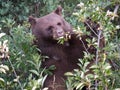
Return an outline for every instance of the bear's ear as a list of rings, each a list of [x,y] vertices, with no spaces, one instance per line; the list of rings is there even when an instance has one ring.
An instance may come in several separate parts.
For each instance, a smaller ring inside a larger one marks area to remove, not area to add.
[[[61,16],[62,14],[62,7],[60,6],[58,6],[56,10],[54,12],[59,15]]]
[[[36,20],[33,16],[29,16],[28,22],[29,21],[31,25],[35,25],[36,24]]]

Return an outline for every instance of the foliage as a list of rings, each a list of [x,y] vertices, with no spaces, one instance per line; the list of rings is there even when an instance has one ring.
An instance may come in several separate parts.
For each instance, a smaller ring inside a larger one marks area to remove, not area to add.
[[[115,13],[111,11],[109,13],[109,10],[105,12],[104,8],[112,4],[114,2],[106,1],[101,2],[100,0],[95,1],[93,0],[86,1],[80,0],[82,1],[78,4],[76,9],[74,13],[72,14],[77,17],[76,18],[78,24],[75,28],[77,27],[76,31],[81,35],[81,32],[83,35],[85,27],[82,23],[85,22],[86,18],[90,17],[93,21],[99,22],[100,26],[99,31],[99,33],[95,35],[98,37],[95,40],[93,37],[92,41],[89,41],[88,39],[88,46],[90,46],[92,45],[96,47],[96,53],[95,64],[94,64],[89,68],[92,69],[92,73],[88,73],[89,69],[88,69],[90,61],[88,60],[90,59],[85,56],[90,57],[88,51],[86,51],[86,52],[83,59],[81,59],[79,64],[80,69],[75,69],[74,72],[70,73],[70,72],[65,74],[68,76],[67,85],[67,87],[71,89],[69,90],[73,90],[75,87],[77,90],[81,90],[85,85],[88,89],[89,90],[93,89],[104,90],[112,90],[116,88],[117,81],[116,83],[114,82],[115,78],[116,77],[112,78],[111,80],[111,77],[113,77],[113,74],[111,73],[115,72],[111,70],[111,67],[109,63],[107,63],[112,61],[111,65],[115,64],[116,63],[112,60],[116,59],[116,61],[119,57],[118,56],[118,52],[114,49],[117,49],[117,44],[115,41],[111,41],[111,40],[115,40],[115,36],[117,32],[117,29],[116,29],[114,24],[111,21],[113,17],[118,19],[118,15]],[[98,45],[99,45],[100,38],[99,36],[101,30],[104,35],[106,43],[106,46],[104,47],[104,51],[106,52],[103,52]],[[118,75],[119,78],[119,74],[114,74],[117,75]],[[117,66],[116,64],[115,68],[116,70],[116,66]],[[97,43],[97,48],[96,46]],[[92,29],[91,30],[92,32]],[[106,62],[107,61],[109,62]]]
[[[8,49],[7,40],[1,40],[0,43],[0,60],[4,60],[2,59],[9,57],[8,54]],[[7,73],[8,70],[9,72],[9,67],[7,65],[1,64],[0,65],[0,74],[4,74],[3,75]],[[5,82],[4,78],[0,76],[0,83],[1,87],[4,87],[5,86]],[[5,36],[5,33],[0,33],[0,39],[4,38],[2,37]]]
[[[5,63],[3,64],[1,64],[1,73],[5,73],[7,75],[2,74],[0,75],[1,79],[1,81],[0,88],[3,89],[9,90],[12,89],[12,90],[21,89],[23,90],[23,88],[28,90],[32,88],[37,88],[41,89],[43,85],[44,81],[47,76],[47,74],[45,75],[43,75],[45,70],[41,68],[41,62],[43,57],[38,54],[36,46],[32,45],[32,42],[34,38],[32,35],[25,26],[23,26],[19,25],[15,27],[11,27],[9,34],[11,35],[6,35],[6,37],[8,40],[9,47],[10,51],[8,53],[8,51],[6,48],[7,53],[4,52],[4,57],[2,57],[1,63]],[[3,44],[2,43],[0,44],[4,47],[6,47],[6,41],[4,41]],[[5,34],[1,33],[0,36],[4,35]],[[6,72],[6,70],[10,70],[8,71],[10,72]],[[5,55],[9,55],[9,57],[7,56]],[[5,81],[4,82],[4,83],[1,82]],[[34,84],[34,85],[31,84],[35,83]],[[9,69],[8,68],[9,66]]]
[[[103,50],[100,50],[98,46],[97,48],[98,53],[97,55],[100,59],[101,61],[96,64],[93,64],[89,70],[88,66],[90,62],[90,59],[94,57],[85,51],[85,55],[83,59],[79,59],[80,64],[79,62],[78,64],[80,68],[76,69],[72,72],[65,73],[68,77],[68,81],[67,79],[66,84],[68,90],[73,90],[74,87],[78,90],[80,90],[82,87],[87,86],[89,90],[90,89],[96,88],[99,90],[112,90],[116,88],[120,88],[120,79],[119,81],[120,73],[120,62],[119,62],[120,47],[119,42],[120,44],[120,36],[119,38],[120,32],[119,33],[120,27],[120,21],[119,23],[120,17],[120,8],[118,8],[117,13],[113,13],[116,6],[120,4],[120,0],[24,0],[26,1],[20,0],[0,0],[0,8],[1,6],[0,13],[0,89],[5,90],[24,90],[22,89],[29,90],[40,90],[43,86],[43,84],[48,74],[51,74],[50,70],[54,70],[54,66],[51,66],[50,69],[46,70],[45,68],[41,68],[41,64],[45,57],[38,54],[38,50],[36,46],[32,45],[34,37],[31,35],[30,26],[27,21],[28,17],[31,15],[38,17],[38,16],[42,16],[50,12],[55,9],[57,5],[61,5],[63,8],[63,15],[67,21],[71,23],[76,31],[79,35],[80,36],[83,34],[88,34],[90,33],[86,32],[85,27],[83,23],[86,19],[88,17],[89,17],[94,21],[99,22],[100,26],[101,25],[100,29],[102,29],[102,34],[104,34],[106,42],[106,46],[102,49],[106,52],[100,52]],[[88,40],[89,44],[88,45],[92,45],[96,46],[96,42],[93,41],[95,41],[101,39],[97,37],[98,38],[96,38],[92,40]],[[91,69],[92,69],[94,73],[86,73]],[[63,37],[60,42],[62,43],[64,42]],[[112,68],[111,70],[111,66],[112,64]]]

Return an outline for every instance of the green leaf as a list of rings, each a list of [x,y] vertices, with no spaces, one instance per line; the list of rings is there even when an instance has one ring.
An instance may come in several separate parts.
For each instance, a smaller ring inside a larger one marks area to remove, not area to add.
[[[2,68],[6,70],[7,72],[9,69],[10,68],[6,65],[2,65],[4,64],[0,65],[0,68]]]
[[[105,69],[107,70],[111,68],[111,66],[106,66]]]
[[[2,68],[0,68],[0,73],[2,73],[6,74],[6,70]]]
[[[6,35],[5,34],[5,33],[0,33],[0,38]]]
[[[3,78],[0,78],[0,81],[5,82]]]
[[[39,76],[39,73],[35,70],[29,70],[29,71],[38,76]]]
[[[97,65],[93,65],[89,68],[93,69],[97,69],[99,67]]]
[[[120,90],[120,88],[116,88],[115,90]]]
[[[81,72],[81,76],[79,76],[83,79],[85,75],[84,72]]]
[[[71,76],[75,75],[71,72],[68,72],[64,74],[67,76]]]
[[[41,90],[48,90],[48,88],[44,88]]]
[[[85,62],[84,65],[85,70],[86,69],[90,62]]]
[[[80,89],[80,90],[84,87],[84,83],[81,83],[77,85],[76,89]]]
[[[37,88],[37,86],[33,86],[32,90],[36,90]]]
[[[43,86],[46,79],[48,75],[45,75],[43,78],[42,82],[42,86]]]
[[[37,65],[32,61],[28,60],[27,60],[27,62],[35,66]]]

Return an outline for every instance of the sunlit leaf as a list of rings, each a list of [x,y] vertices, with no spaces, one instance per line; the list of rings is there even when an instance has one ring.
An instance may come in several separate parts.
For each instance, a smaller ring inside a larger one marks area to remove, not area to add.
[[[0,65],[0,68],[4,68],[7,72],[9,69],[10,68],[6,65],[2,65],[4,64]]]
[[[80,89],[80,90],[84,87],[84,83],[81,83],[77,85],[76,89]]]
[[[106,66],[107,67],[103,68],[107,70],[111,68],[111,66]]]
[[[42,80],[42,86],[43,86],[46,79],[48,75],[45,75]]]
[[[81,76],[79,77],[84,78],[85,76],[84,72],[81,72]]]
[[[0,81],[5,82],[3,78],[0,78]]]
[[[18,82],[20,77],[18,75],[17,78],[13,80],[14,82]]]
[[[37,87],[35,86],[33,86],[32,90],[36,90]]]
[[[89,68],[94,69],[98,68],[98,66],[97,65],[93,65]]]
[[[67,76],[71,76],[75,75],[71,72],[68,72],[64,74]]]
[[[5,33],[0,33],[0,38],[6,35],[5,34]]]
[[[6,70],[4,68],[0,68],[0,73],[5,73],[6,75]]]
[[[48,90],[48,88],[44,88],[41,90]]]

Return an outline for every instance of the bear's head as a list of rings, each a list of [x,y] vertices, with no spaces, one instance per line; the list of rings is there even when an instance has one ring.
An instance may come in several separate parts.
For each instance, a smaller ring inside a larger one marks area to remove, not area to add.
[[[63,37],[67,34],[68,34],[72,33],[72,29],[71,25],[67,22],[66,22],[62,16],[62,7],[60,6],[58,6],[56,10],[51,13],[40,18],[36,18],[31,16],[29,17],[29,21],[31,25],[33,35],[39,40],[39,39],[46,40],[56,40],[61,37]]]

